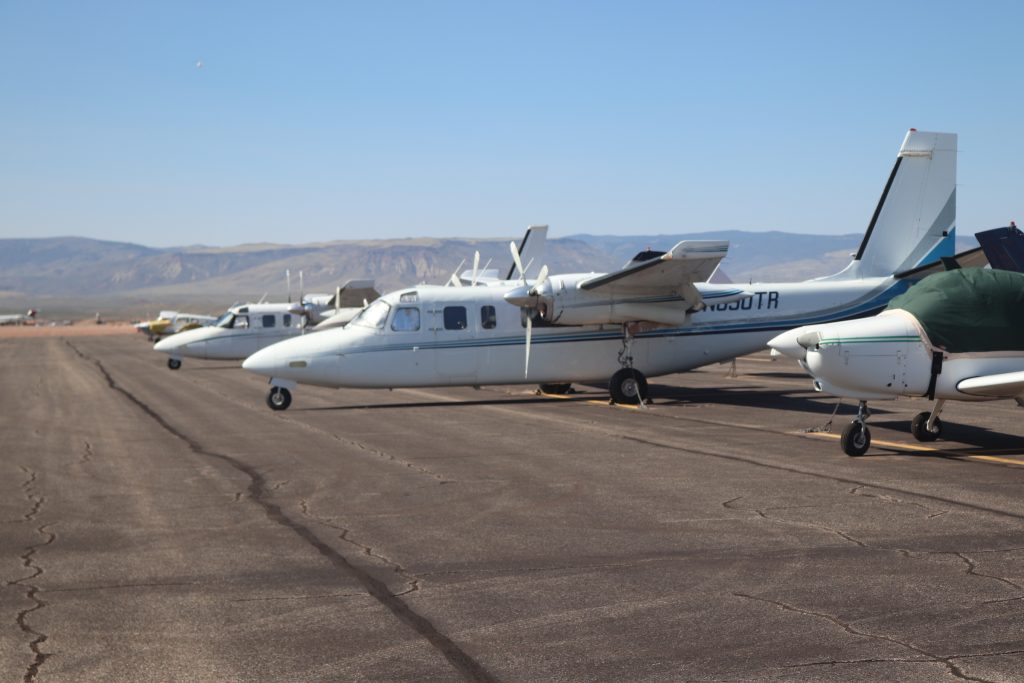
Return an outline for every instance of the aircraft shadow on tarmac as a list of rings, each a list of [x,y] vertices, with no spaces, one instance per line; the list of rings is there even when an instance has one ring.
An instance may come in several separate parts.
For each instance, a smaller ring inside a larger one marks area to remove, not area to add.
[[[942,439],[928,443],[930,448],[935,448],[936,452],[877,446],[889,452],[873,454],[885,456],[889,454],[946,457],[952,456],[1014,454],[1024,455],[1024,436],[1017,434],[1010,434],[971,424],[956,423],[944,421]],[[876,421],[872,419],[868,426],[889,429],[895,432],[905,434],[910,445],[919,446],[918,442],[909,435],[909,420]]]
[[[319,411],[378,410],[383,409],[407,409],[441,407],[446,408],[453,408],[496,405],[519,405],[570,401],[575,402],[588,401],[601,396],[590,394],[578,394],[555,398],[543,395],[523,397],[504,397],[473,400],[435,401],[424,401],[393,403],[364,404],[302,408],[293,410],[314,412]]]

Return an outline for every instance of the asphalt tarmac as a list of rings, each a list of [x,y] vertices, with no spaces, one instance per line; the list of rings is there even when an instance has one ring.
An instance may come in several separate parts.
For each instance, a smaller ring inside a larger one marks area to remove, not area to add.
[[[862,459],[842,455],[837,437],[854,408],[843,404],[830,432],[805,432],[826,424],[837,401],[814,393],[794,363],[760,354],[725,365],[652,381],[653,405],[641,409],[611,406],[598,387],[563,398],[536,396],[528,386],[384,391],[298,388],[289,411],[274,414],[264,405],[265,381],[228,363],[187,360],[177,373],[139,337],[0,340],[0,681],[325,681],[370,680],[849,681],[1024,681],[1024,427],[1013,402],[947,405],[944,441],[919,445],[908,433],[909,420],[926,401],[877,402],[870,424],[875,445]]]

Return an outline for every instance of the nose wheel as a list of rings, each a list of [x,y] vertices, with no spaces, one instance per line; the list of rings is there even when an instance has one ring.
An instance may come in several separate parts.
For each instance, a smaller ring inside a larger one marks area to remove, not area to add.
[[[288,389],[281,387],[273,387],[269,393],[266,400],[267,404],[272,410],[279,411],[285,410],[290,406],[291,400],[291,395]]]
[[[179,370],[182,364],[181,359],[169,358],[167,364],[169,369],[174,370]]]
[[[841,438],[841,448],[848,456],[857,457],[864,455],[870,446],[871,440],[870,431],[865,423],[870,414],[865,401],[859,401],[857,417],[843,430]]]

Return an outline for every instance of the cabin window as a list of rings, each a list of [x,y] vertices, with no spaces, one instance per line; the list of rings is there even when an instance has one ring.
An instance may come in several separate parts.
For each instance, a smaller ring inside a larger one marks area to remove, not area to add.
[[[237,315],[233,324],[233,328],[238,329],[247,329],[249,326],[249,315]]]
[[[418,331],[420,328],[420,310],[416,307],[397,307],[391,326],[391,329],[395,331]]]
[[[266,314],[262,316],[262,326],[265,328],[271,328],[275,327],[275,316],[272,314]]]
[[[291,327],[292,321],[292,315],[287,313],[283,315],[283,326],[287,328],[287,327]]]
[[[481,306],[481,327],[484,329],[494,329],[496,326],[496,310],[494,306],[489,305]]]
[[[444,328],[447,330],[462,330],[467,328],[467,314],[465,306],[448,306],[443,309]]]

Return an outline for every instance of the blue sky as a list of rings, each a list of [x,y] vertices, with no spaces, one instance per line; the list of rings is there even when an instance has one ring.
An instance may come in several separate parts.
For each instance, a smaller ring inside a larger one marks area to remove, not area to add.
[[[158,246],[432,236],[517,236],[528,223],[550,223],[553,238],[579,232],[630,234],[735,229],[828,233],[863,231],[908,127],[959,133],[958,225],[962,235],[1024,218],[1022,47],[1018,43],[1024,3],[998,2],[388,2],[55,2],[0,0],[0,237],[78,235]]]

